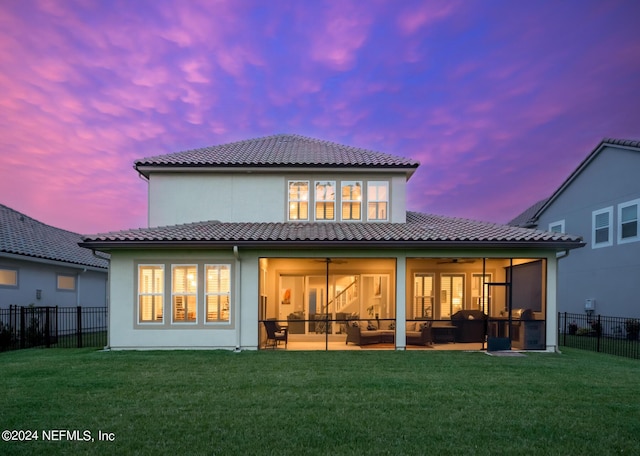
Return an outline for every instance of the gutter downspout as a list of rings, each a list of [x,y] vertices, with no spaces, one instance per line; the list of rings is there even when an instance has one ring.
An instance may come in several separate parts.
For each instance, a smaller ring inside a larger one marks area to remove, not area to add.
[[[110,332],[111,326],[110,322],[111,316],[111,309],[109,295],[110,297],[109,289],[111,281],[110,278],[111,271],[110,258],[108,258],[98,255],[95,249],[91,249],[94,257],[107,261],[109,265],[107,269],[107,282],[105,288],[105,301],[107,309],[107,341],[106,345],[102,350],[110,350]]]
[[[235,295],[234,299],[235,303],[235,308],[234,312],[235,316],[236,332],[236,344],[235,351],[240,353],[241,349],[241,328],[242,326],[240,320],[241,284],[241,260],[240,260],[238,247],[237,245],[233,247],[233,253],[236,262],[235,267],[236,271],[235,290]]]

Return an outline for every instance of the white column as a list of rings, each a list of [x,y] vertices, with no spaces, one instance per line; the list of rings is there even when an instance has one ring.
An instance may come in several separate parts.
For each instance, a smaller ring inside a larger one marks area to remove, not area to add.
[[[546,286],[546,347],[547,351],[553,352],[557,351],[557,326],[558,324],[557,315],[557,260],[555,254],[547,255]]]
[[[406,266],[406,257],[403,255],[396,258],[396,279],[395,283],[396,287],[396,294],[395,298],[396,304],[396,332],[395,336],[396,350],[406,350]]]

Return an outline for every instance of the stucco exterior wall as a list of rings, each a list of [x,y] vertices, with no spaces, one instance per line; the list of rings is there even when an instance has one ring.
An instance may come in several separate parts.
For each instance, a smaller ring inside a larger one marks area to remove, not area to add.
[[[309,180],[312,186],[314,181],[323,180],[354,180],[363,182],[365,189],[367,181],[387,180],[390,184],[389,211],[391,222],[402,223],[406,221],[406,178],[405,174],[377,173],[344,173],[338,172],[331,174],[292,172],[285,175],[279,174],[257,173],[152,173],[149,182],[149,226],[153,227],[212,220],[227,222],[287,222],[288,187],[287,182],[291,180]],[[339,214],[340,192],[337,188],[336,214]],[[366,221],[366,203],[363,207],[363,221]],[[310,221],[313,221],[313,208],[310,206]]]
[[[16,269],[18,273],[18,287],[12,287],[0,286],[0,308],[7,308],[11,305],[27,306],[32,304],[36,306],[55,306],[66,307],[79,305],[100,307],[107,305],[107,271],[97,271],[80,267],[76,268],[53,262],[27,261],[14,258],[0,257],[0,268]],[[69,275],[76,278],[76,290],[61,290],[57,288],[57,274]],[[36,290],[41,290],[40,299],[37,298]]]
[[[494,250],[490,251],[468,251],[462,250],[438,251],[396,250],[392,251],[334,250],[316,251],[292,250],[273,250],[261,251],[240,249],[235,256],[233,249],[223,251],[215,250],[113,251],[112,257],[109,345],[111,349],[214,349],[244,349],[255,350],[259,347],[258,332],[259,323],[260,281],[263,274],[268,281],[262,293],[274,293],[268,289],[275,286],[277,271],[269,269],[269,260],[261,262],[264,270],[260,270],[260,258],[385,258],[397,263],[396,275],[391,282],[396,285],[394,297],[396,306],[395,314],[398,319],[405,317],[409,290],[408,268],[413,259],[423,257],[440,258],[444,256],[467,257],[518,258],[545,258],[547,266],[546,326],[547,350],[554,351],[557,346],[555,320],[556,305],[555,286],[555,252]],[[199,261],[212,262],[224,261],[233,265],[232,286],[232,321],[230,325],[207,326],[171,325],[166,318],[170,308],[170,297],[165,297],[165,325],[143,327],[137,324],[137,299],[136,280],[138,263],[167,262],[182,264]],[[281,260],[273,260],[274,268]],[[398,338],[402,336],[403,329],[399,329]],[[397,348],[404,348],[401,342]]]
[[[619,204],[640,198],[640,154],[636,151],[607,146],[592,161],[540,216],[538,223],[539,229],[548,230],[550,223],[565,220],[565,232],[583,237],[587,245],[583,248],[571,251],[568,257],[560,259],[558,267],[558,283],[559,311],[574,313],[584,313],[586,299],[596,299],[596,313],[609,316],[640,317],[640,242],[618,243],[619,219],[618,208]],[[593,249],[592,228],[592,212],[609,207],[613,208],[613,245]]]

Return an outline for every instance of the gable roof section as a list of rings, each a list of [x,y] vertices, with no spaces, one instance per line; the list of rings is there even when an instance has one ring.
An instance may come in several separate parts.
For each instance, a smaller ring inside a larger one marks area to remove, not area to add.
[[[82,238],[80,234],[75,233],[50,226],[36,220],[6,206],[0,204],[0,257],[3,253],[33,258],[56,261],[76,265],[87,266],[104,269],[108,269],[108,261],[95,257],[91,251],[78,245]]]
[[[596,157],[604,149],[611,146],[640,152],[640,141],[632,140],[605,138],[600,142],[578,166],[560,186],[532,215],[528,221],[528,226],[535,226],[538,219],[544,210],[555,201],[558,197]],[[518,215],[515,220],[521,218]]]
[[[533,221],[534,216],[543,205],[547,202],[549,198],[545,198],[535,203],[513,219],[507,223],[508,225],[522,227],[535,227],[535,221]]]
[[[138,172],[148,177],[151,170],[160,170],[168,168],[252,168],[320,168],[345,167],[406,170],[409,177],[420,163],[411,159],[297,135],[287,134],[279,134],[259,138],[139,159],[135,162],[134,166]]]
[[[146,228],[87,236],[81,245],[92,248],[109,250],[114,248],[195,247],[211,247],[238,246],[262,248],[329,247],[445,248],[454,247],[532,248],[571,249],[585,245],[580,237],[491,223],[412,212],[407,212],[407,223],[224,223],[212,221],[153,228]]]

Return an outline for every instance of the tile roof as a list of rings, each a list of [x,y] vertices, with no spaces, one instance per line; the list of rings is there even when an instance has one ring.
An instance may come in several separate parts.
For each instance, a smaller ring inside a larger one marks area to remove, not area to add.
[[[545,198],[535,203],[513,219],[507,223],[512,226],[526,227],[534,227],[536,223],[534,217],[537,213],[540,208],[547,202],[549,198]]]
[[[406,158],[298,135],[288,134],[280,134],[270,136],[156,156],[135,160],[135,166],[138,171],[147,175],[141,168],[148,167],[245,167],[250,166],[265,167],[367,167],[394,169],[418,168],[419,162]]]
[[[359,246],[366,247],[509,247],[567,249],[579,247],[583,245],[580,237],[491,223],[412,212],[407,212],[407,223],[226,223],[211,221],[153,228],[146,228],[85,236],[83,245],[105,249],[136,246],[157,246],[210,247],[235,245],[267,248],[272,247],[308,247],[315,246],[354,247]]]
[[[0,204],[0,252],[35,258],[58,261],[78,265],[108,269],[108,261],[95,257],[91,251],[78,245],[82,238],[80,234],[75,233],[50,226],[29,217],[6,206]]]

